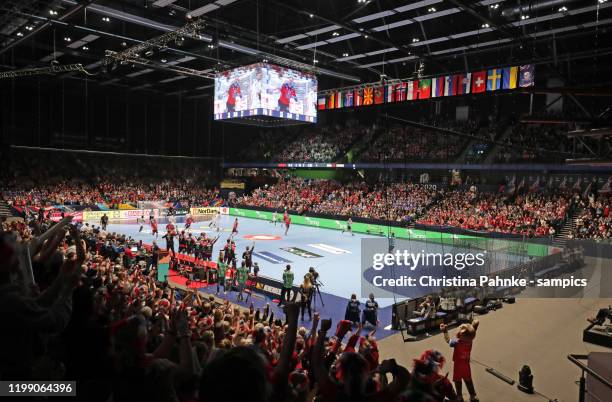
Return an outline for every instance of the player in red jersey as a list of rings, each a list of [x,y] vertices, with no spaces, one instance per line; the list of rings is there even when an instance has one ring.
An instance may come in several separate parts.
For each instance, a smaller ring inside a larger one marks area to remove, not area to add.
[[[235,218],[235,220],[233,224],[232,231],[230,237],[234,237],[233,236],[238,234],[238,218]]]
[[[288,82],[283,83],[280,89],[280,96],[278,102],[279,110],[283,112],[289,112],[290,99],[292,98],[297,102],[297,97],[295,89],[294,90],[293,79]]]
[[[291,219],[288,214],[286,215],[284,220],[285,224],[285,236],[286,236],[290,227],[291,221]]]
[[[155,219],[156,218],[150,218],[150,222],[152,233],[153,235],[154,233],[156,240],[158,237],[158,225]]]
[[[169,222],[166,226],[166,232],[172,235],[176,235],[176,231],[175,227],[172,222]]]
[[[188,215],[185,222],[185,229],[189,229],[191,225],[193,222],[193,217],[192,219],[191,215]]]
[[[230,86],[228,90],[228,95],[226,103],[227,112],[233,112],[235,111],[236,101],[236,97],[238,96],[242,96],[240,87],[237,81],[234,81]]]

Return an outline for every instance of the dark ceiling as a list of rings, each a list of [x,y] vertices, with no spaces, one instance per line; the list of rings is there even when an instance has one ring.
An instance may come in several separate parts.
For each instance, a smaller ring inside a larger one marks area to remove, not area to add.
[[[609,28],[612,23],[612,0],[544,0],[540,1],[494,0],[473,1],[463,0],[369,0],[128,0],[124,1],[102,0],[93,1],[61,0],[47,1],[10,0],[0,2],[0,62],[3,70],[49,66],[54,59],[60,64],[82,63],[92,75],[87,78],[101,84],[196,97],[210,96],[213,86],[210,77],[217,70],[264,60],[282,62],[317,71],[321,89],[374,81],[384,74],[391,78],[410,77],[420,61],[424,62],[426,75],[478,69],[483,67],[534,62],[543,65],[550,76],[561,75],[563,64],[575,63],[574,78],[572,84],[585,85],[601,84],[606,71],[610,71],[612,44]],[[102,61],[107,50],[119,52],[177,29],[198,19],[202,20],[204,28],[139,56],[147,65],[136,63],[111,64],[104,69]],[[176,72],[178,68],[195,70],[197,76]],[[81,79],[83,73],[69,73],[72,78]]]

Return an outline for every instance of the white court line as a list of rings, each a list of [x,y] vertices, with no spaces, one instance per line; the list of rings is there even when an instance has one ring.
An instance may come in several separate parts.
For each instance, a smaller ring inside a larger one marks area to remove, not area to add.
[[[316,243],[318,244],[309,244],[308,246],[315,248],[334,254],[338,255],[343,254],[350,254],[351,252],[343,249],[337,248],[333,246],[320,243]]]

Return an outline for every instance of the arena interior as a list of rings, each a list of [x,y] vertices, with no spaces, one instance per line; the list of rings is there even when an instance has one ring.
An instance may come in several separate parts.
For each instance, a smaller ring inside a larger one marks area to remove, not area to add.
[[[612,34],[612,2],[600,0],[6,0],[0,2],[0,363],[0,400],[115,402],[261,402],[612,401]]]

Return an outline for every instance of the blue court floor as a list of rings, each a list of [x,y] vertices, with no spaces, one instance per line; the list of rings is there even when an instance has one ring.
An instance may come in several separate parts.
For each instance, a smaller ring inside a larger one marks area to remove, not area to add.
[[[367,295],[361,295],[361,240],[365,238],[381,238],[371,235],[343,233],[337,230],[315,228],[306,226],[292,225],[285,237],[283,224],[276,225],[268,221],[239,217],[238,235],[233,237],[236,244],[236,255],[240,258],[246,246],[253,246],[253,235],[261,239],[255,241],[254,261],[260,265],[260,275],[280,280],[285,266],[290,264],[295,274],[295,284],[299,285],[311,266],[320,273],[320,280],[324,285],[321,289],[321,297],[316,296],[314,306],[323,318],[331,317],[336,323],[343,318],[348,299],[354,292],[364,303]],[[214,259],[230,235],[234,217],[230,216],[222,216],[220,223],[220,231],[210,228],[207,222],[194,222],[188,232],[195,234],[206,232],[208,236],[220,236],[214,247],[213,254]],[[396,293],[395,297],[377,298],[380,307],[379,314],[380,325],[377,333],[378,339],[391,335],[395,331],[385,330],[391,323],[392,304],[405,298]],[[139,225],[135,223],[111,223],[108,227],[109,231],[128,235],[149,244],[154,240],[149,225],[145,225],[142,232],[138,233]],[[253,302],[256,308],[261,308],[267,303],[272,304],[272,310],[278,315],[281,311],[273,305],[272,301],[260,295],[254,295],[249,302]],[[165,239],[160,238],[165,232],[165,223],[162,219],[159,224],[161,234],[157,242],[160,247],[165,247]],[[184,230],[183,218],[175,218],[178,231]],[[236,295],[230,292],[226,295],[218,295],[236,303]],[[199,289],[207,293],[214,293],[215,289],[211,287]],[[440,247],[429,243],[428,249]],[[308,317],[302,325],[308,327]],[[247,303],[237,303],[246,306]]]
[[[262,275],[280,280],[285,266],[290,264],[295,274],[295,282],[297,286],[312,265],[320,274],[320,280],[324,285],[321,289],[321,297],[317,296],[312,306],[324,317],[331,317],[335,324],[344,317],[346,305],[351,294],[355,293],[360,297],[361,276],[360,263],[360,247],[361,239],[371,237],[366,235],[343,233],[337,230],[321,229],[297,225],[292,225],[287,235],[284,235],[284,226],[261,220],[246,218],[239,218],[238,236],[234,236],[238,258],[247,246],[253,245],[253,240],[244,238],[255,235],[264,235],[278,240],[255,240],[254,262],[258,263]],[[223,216],[220,222],[221,230],[218,232],[208,226],[208,222],[194,222],[188,231],[195,235],[205,231],[209,237],[221,236],[214,247],[213,254],[215,258],[229,237],[234,218],[230,216]],[[149,244],[155,239],[148,224],[144,226],[142,232],[138,232],[140,225],[135,223],[109,223],[107,230],[128,235]],[[395,300],[390,299],[377,299],[380,307],[379,318],[380,323],[377,333],[379,340],[396,332],[383,329],[391,325],[391,306]],[[282,313],[271,300],[260,295],[255,295],[248,303],[237,302],[235,293],[229,291],[227,295],[221,293],[217,296],[245,306],[253,302],[256,308],[261,308],[268,302],[277,316]],[[157,240],[159,247],[165,247],[165,239],[160,238],[165,232],[165,221],[159,221],[160,236]],[[183,218],[175,218],[178,231],[184,230]],[[215,289],[211,286],[200,290],[207,293],[214,293]],[[310,323],[307,314],[305,320],[299,324],[308,327]],[[373,329],[365,328],[364,333]],[[293,252],[287,251],[293,247]]]

